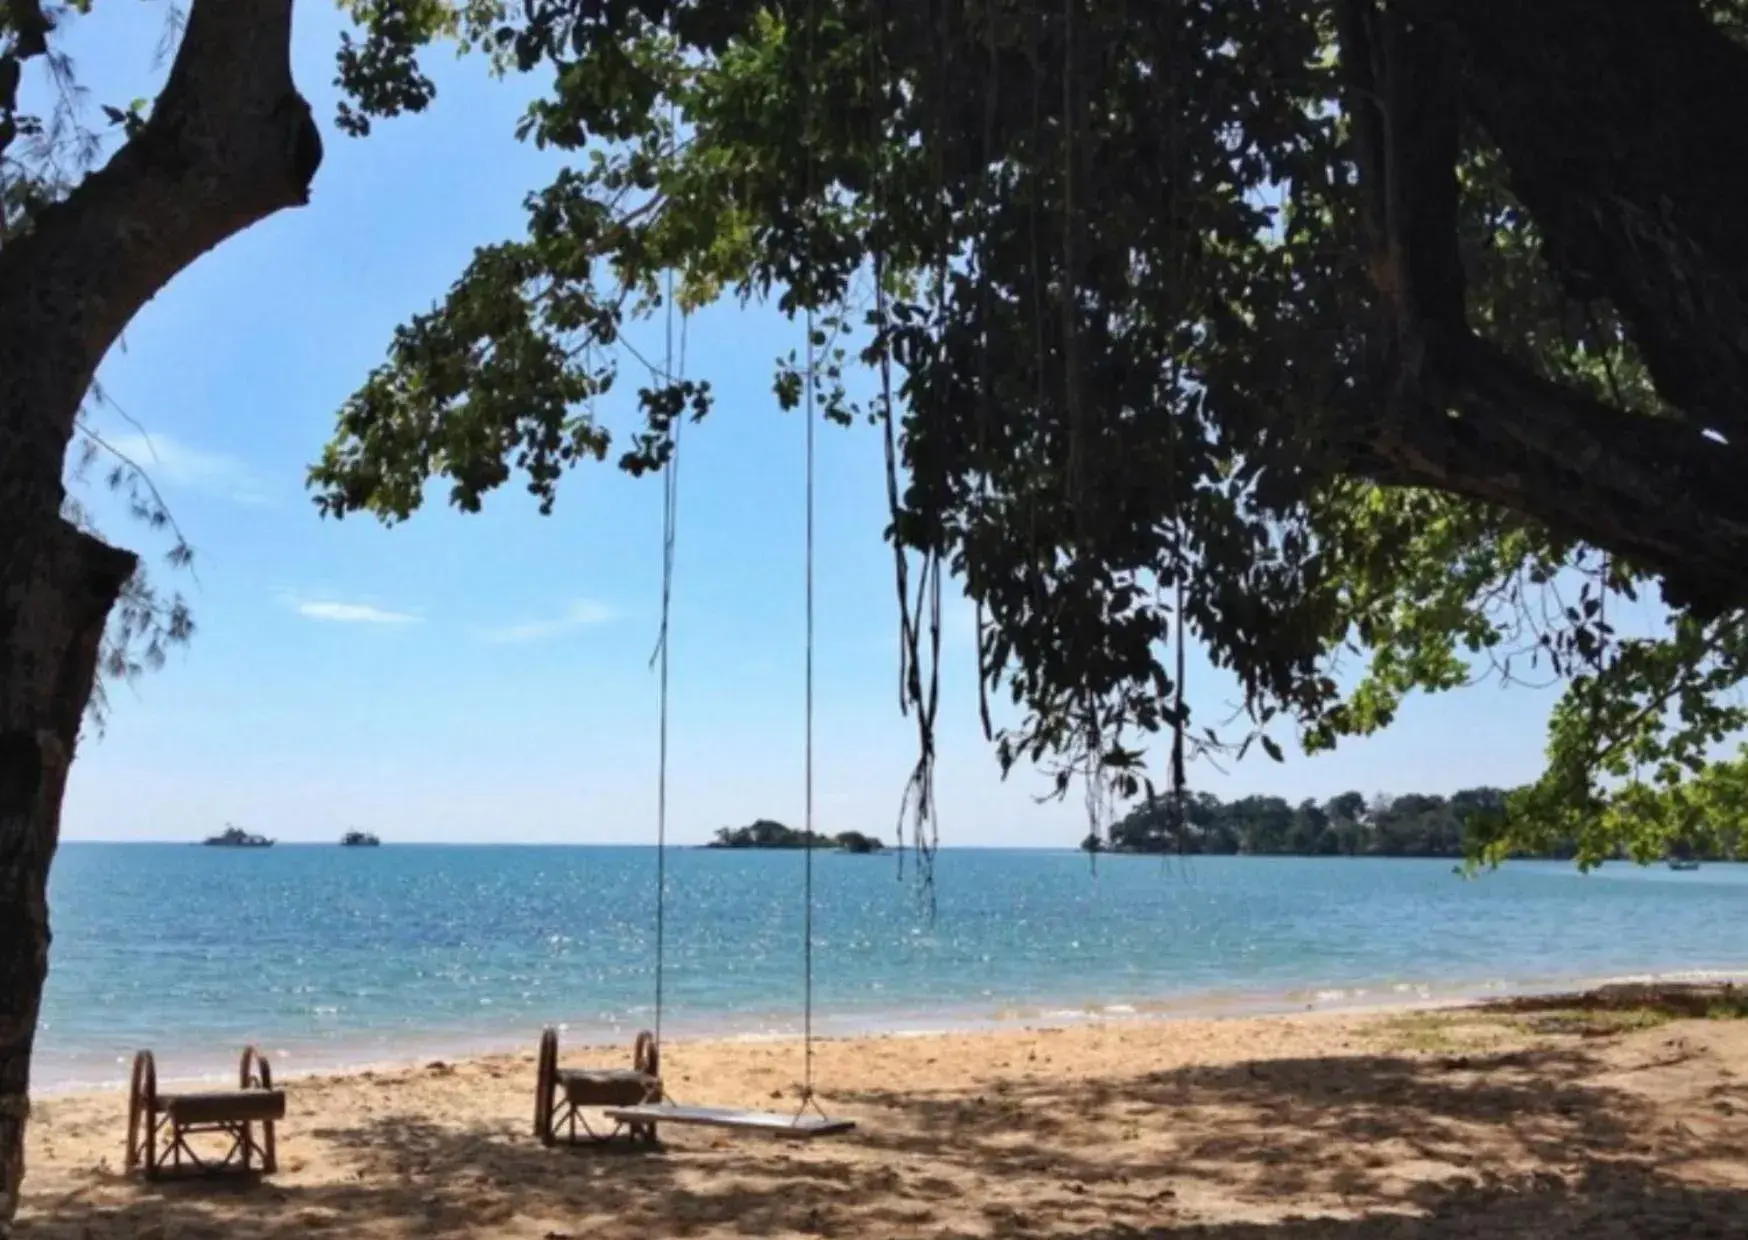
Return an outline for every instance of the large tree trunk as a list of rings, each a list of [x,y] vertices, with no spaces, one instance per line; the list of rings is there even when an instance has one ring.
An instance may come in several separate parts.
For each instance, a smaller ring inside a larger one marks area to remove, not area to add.
[[[73,529],[52,512],[49,521],[14,526],[8,508],[6,533],[0,545],[0,748],[0,1235],[6,1234],[23,1178],[23,1143],[28,1104],[30,1058],[48,960],[49,932],[45,887],[57,840],[63,793],[110,608],[135,565],[134,557]]]
[[[0,1237],[9,1231],[22,1179],[30,1058],[47,961],[46,881],[58,838],[62,798],[109,611],[135,564],[134,558],[72,528],[61,517],[63,463],[80,408],[99,363],[137,311],[200,255],[278,209],[304,203],[322,152],[319,136],[292,80],[289,58],[292,0],[194,0],[168,80],[144,128],[62,202],[40,213],[29,232],[0,249]]]
[[[1384,481],[1435,487],[1518,511],[1661,575],[1669,600],[1711,611],[1748,605],[1748,238],[1736,220],[1741,168],[1748,159],[1748,56],[1688,0],[1536,0],[1342,0],[1342,54],[1351,82],[1357,160],[1366,181],[1380,291],[1390,315],[1387,414],[1361,430],[1361,469]],[[1474,335],[1466,321],[1455,226],[1457,120],[1466,108],[1498,146],[1555,271],[1579,297],[1604,298],[1617,310],[1675,416],[1655,419],[1619,410],[1546,380]]]

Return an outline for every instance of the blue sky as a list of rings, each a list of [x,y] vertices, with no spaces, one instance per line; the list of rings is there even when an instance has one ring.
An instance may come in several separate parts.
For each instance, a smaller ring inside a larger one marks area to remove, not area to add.
[[[529,84],[493,82],[478,62],[440,65],[438,104],[358,142],[334,131],[333,59],[340,21],[326,4],[298,5],[297,75],[323,126],[328,152],[309,207],[276,216],[203,259],[145,309],[99,377],[117,406],[149,432],[149,443],[113,412],[97,423],[148,468],[197,552],[198,584],[183,577],[200,629],[163,672],[117,692],[109,730],[83,745],[66,799],[66,839],[186,839],[231,821],[289,840],[326,840],[357,824],[394,840],[636,842],[654,838],[657,684],[647,667],[659,611],[660,485],[594,466],[571,476],[550,518],[512,485],[468,517],[435,504],[401,527],[319,520],[301,483],[332,429],[335,409],[382,355],[394,325],[439,298],[475,248],[521,232],[521,199],[557,166],[511,135]],[[686,840],[763,815],[799,823],[802,799],[802,422],[777,412],[769,387],[773,360],[801,343],[801,331],[769,310],[712,309],[690,324],[689,371],[716,386],[717,413],[686,437],[674,620],[670,832]],[[896,632],[879,441],[872,431],[822,428],[819,438],[817,823],[889,835],[915,738],[896,706]],[[1224,775],[1203,764],[1191,779],[1218,795],[1407,791],[1522,782],[1538,770],[1549,693],[1490,687],[1411,703],[1387,735],[1277,766],[1258,753]],[[1085,827],[1081,802],[1035,804],[1042,777],[1021,771],[1006,783],[976,725],[971,615],[960,605],[951,617],[938,790],[943,839],[950,844],[1073,845]],[[152,62],[162,5],[102,5],[65,43],[95,104],[151,95],[163,71]],[[1189,686],[1205,720],[1229,713],[1231,682],[1195,658]],[[165,544],[97,499],[109,535],[157,557]],[[618,396],[600,414],[623,428],[629,405]],[[659,325],[639,341],[658,351]]]

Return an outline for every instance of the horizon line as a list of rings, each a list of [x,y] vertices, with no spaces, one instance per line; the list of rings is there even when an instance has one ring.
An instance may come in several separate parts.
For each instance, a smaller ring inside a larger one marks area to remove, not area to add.
[[[416,847],[531,847],[581,848],[585,847],[657,849],[657,843],[645,841],[592,840],[470,840],[428,839],[384,840],[379,837],[379,846]],[[61,838],[60,844],[91,844],[155,846],[206,845],[203,838],[160,838],[68,837]],[[961,843],[953,845],[941,844],[935,851],[983,849],[1025,851],[1082,851],[1078,844],[1049,845]],[[735,852],[805,852],[806,848],[709,848],[708,837],[697,840],[669,841],[667,848],[708,848],[712,851]],[[284,839],[275,837],[272,846],[315,847],[342,847],[340,840],[333,838]],[[916,852],[915,845],[888,845],[875,855]],[[818,852],[839,851],[828,846],[813,849]]]

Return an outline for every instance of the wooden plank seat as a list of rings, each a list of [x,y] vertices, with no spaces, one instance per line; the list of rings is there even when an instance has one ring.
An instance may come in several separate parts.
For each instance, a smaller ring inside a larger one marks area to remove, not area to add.
[[[609,1108],[606,1112],[608,1118],[627,1124],[683,1124],[730,1129],[792,1139],[807,1139],[844,1133],[855,1129],[854,1121],[830,1118],[822,1114],[768,1112],[731,1108],[654,1103],[634,1106]]]
[[[140,1170],[148,1179],[171,1173],[218,1173],[228,1171],[274,1173],[277,1169],[275,1124],[286,1116],[286,1094],[273,1086],[270,1064],[252,1047],[245,1048],[240,1059],[237,1090],[159,1094],[154,1056],[144,1049],[135,1056],[130,1087],[126,1166],[129,1171]],[[222,1159],[201,1158],[188,1143],[189,1136],[214,1133],[229,1138],[230,1145]]]
[[[590,1123],[587,1112],[662,1101],[664,1095],[659,1069],[659,1051],[652,1034],[644,1031],[636,1036],[631,1069],[562,1069],[558,1067],[558,1031],[549,1027],[543,1031],[538,1052],[535,1110],[535,1135],[546,1145],[606,1142],[622,1135],[632,1140],[655,1141],[655,1126],[638,1121],[627,1122],[614,1120],[611,1128],[601,1133]]]
[[[558,1069],[556,1082],[565,1097],[572,1105],[595,1107],[640,1105],[650,1097],[652,1090],[659,1091],[659,1078],[647,1073],[628,1069],[597,1070],[589,1069]]]
[[[249,1090],[169,1095],[159,1095],[159,1107],[182,1125],[203,1125],[227,1123],[264,1123],[282,1120],[286,1113],[286,1097],[282,1090],[253,1089]]]

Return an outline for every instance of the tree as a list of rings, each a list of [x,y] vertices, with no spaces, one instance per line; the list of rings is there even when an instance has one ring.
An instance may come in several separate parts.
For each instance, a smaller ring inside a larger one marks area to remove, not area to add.
[[[156,623],[156,598],[140,595],[136,556],[102,542],[65,503],[64,470],[97,367],[138,309],[199,256],[276,210],[304,203],[321,155],[320,137],[290,75],[291,0],[239,4],[193,0],[165,86],[148,111],[113,110],[122,139],[106,163],[76,181],[63,176],[52,128],[21,101],[28,70],[64,71],[53,50],[58,27],[91,0],[61,6],[16,0],[0,9],[0,492],[0,1230],[9,1229],[23,1175],[23,1133],[28,1111],[29,1063],[49,945],[46,880],[57,842],[62,794],[100,662],[115,655],[112,610],[123,601],[121,672],[125,673],[130,606],[148,630]]]
[[[408,516],[436,475],[468,509],[518,471],[548,506],[564,469],[610,451],[607,433],[578,409],[615,379],[611,352],[628,321],[663,306],[666,270],[682,306],[767,294],[810,326],[807,348],[776,376],[780,402],[880,424],[889,442],[895,571],[906,599],[904,693],[919,718],[925,789],[935,696],[927,614],[945,573],[959,574],[979,606],[983,684],[1011,687],[1026,717],[996,738],[1004,765],[1030,757],[1140,791],[1138,736],[1189,725],[1173,654],[1193,637],[1238,675],[1256,728],[1287,718],[1314,748],[1385,725],[1405,692],[1457,688],[1478,654],[1503,660],[1523,636],[1570,681],[1543,782],[1517,799],[1496,846],[1550,806],[1616,827],[1663,791],[1680,787],[1744,713],[1730,698],[1748,649],[1748,495],[1741,489],[1748,265],[1730,182],[1746,146],[1738,1],[1376,0],[900,5],[887,0],[347,0],[366,32],[340,49],[350,131],[432,99],[418,56],[440,38],[485,47],[502,66],[554,74],[523,134],[580,157],[531,202],[527,236],[481,250],[440,307],[411,321],[352,401],[313,480],[326,512]],[[0,1188],[9,1212],[19,1174],[27,1063],[48,938],[43,894],[66,776],[107,617],[135,562],[62,519],[61,470],[95,366],[140,305],[209,247],[306,196],[321,148],[286,61],[292,0],[194,0],[167,84],[107,163],[61,196],[9,191],[0,269]],[[22,68],[46,59],[59,11],[15,0],[0,21],[0,148],[30,135],[16,105]],[[707,412],[709,384],[666,376],[641,394],[648,423],[621,458],[635,472],[665,464],[677,419]],[[1668,636],[1624,638],[1611,627],[1609,601],[1655,586],[1675,613]],[[1358,690],[1343,696],[1330,666],[1351,639],[1372,661]],[[878,375],[876,399],[853,401],[840,380],[858,358]],[[1524,619],[1553,588],[1571,588],[1541,627]]]
[[[889,443],[895,565],[907,606],[904,690],[932,753],[927,611],[944,571],[959,575],[979,607],[984,687],[1010,686],[1027,717],[996,738],[1004,766],[1031,757],[1140,791],[1137,736],[1189,724],[1169,652],[1192,636],[1240,678],[1256,728],[1285,717],[1314,749],[1387,725],[1404,693],[1459,688],[1488,660],[1509,678],[1538,663],[1568,682],[1544,780],[1513,803],[1519,825],[1554,801],[1602,818],[1637,770],[1680,783],[1745,716],[1726,694],[1742,678],[1748,513],[1740,488],[1748,255],[1727,205],[1743,69],[1742,4],[1720,0],[1625,0],[1601,14],[1579,0],[1548,0],[1530,10],[1498,0],[1333,0],[1301,5],[952,4],[925,9],[869,0],[735,3],[554,4],[512,30],[485,13],[461,29],[558,78],[523,127],[531,140],[588,155],[530,198],[527,236],[482,250],[443,303],[398,331],[387,360],[347,404],[312,482],[324,513],[409,517],[438,476],[465,510],[516,474],[549,506],[563,471],[612,447],[578,402],[614,383],[611,348],[637,316],[736,296],[775,296],[812,334],[775,377],[779,402],[793,408],[811,390],[826,417],[881,425]],[[708,384],[667,375],[640,392],[648,422],[620,458],[635,473],[664,464],[677,420],[707,412]],[[431,94],[416,58],[432,32],[383,27],[366,51],[417,107]],[[1659,589],[1673,615],[1667,634],[1618,634],[1609,603]],[[1331,671],[1352,643],[1370,662],[1357,690],[1343,695]],[[853,401],[842,377],[860,361],[876,375],[877,397]]]
[[[1332,832],[1329,816],[1314,800],[1306,799],[1295,810],[1287,838],[1287,851],[1300,854],[1324,855],[1338,852],[1338,837]]]

